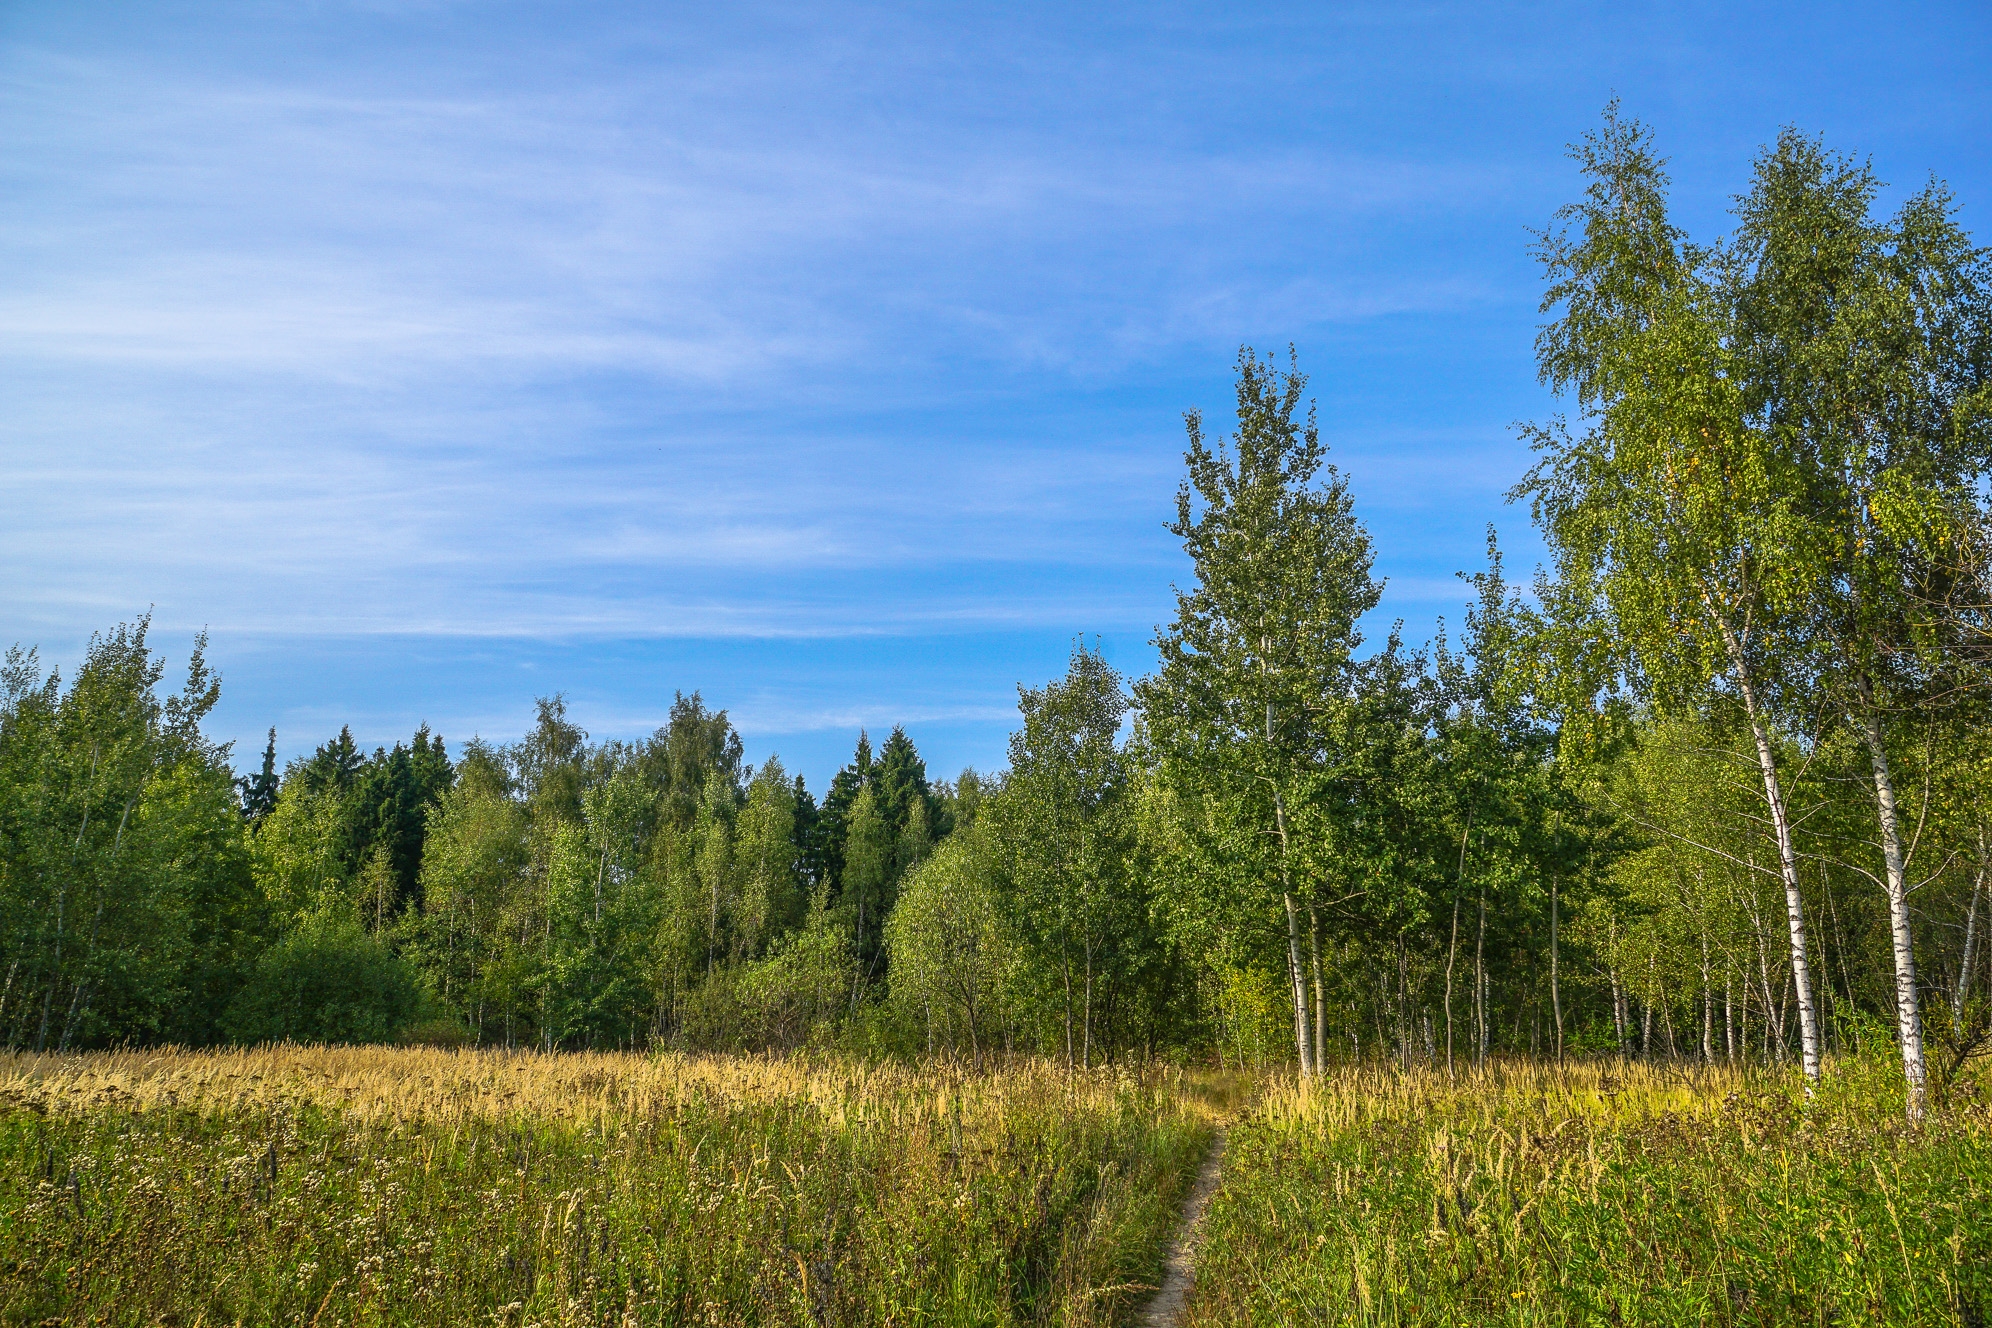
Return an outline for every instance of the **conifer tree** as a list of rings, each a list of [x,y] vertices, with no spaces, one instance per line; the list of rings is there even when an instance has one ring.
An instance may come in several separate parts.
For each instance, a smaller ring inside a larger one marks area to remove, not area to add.
[[[238,780],[243,817],[253,828],[258,827],[276,806],[280,783],[276,769],[275,730],[273,725],[269,730],[259,774]]]

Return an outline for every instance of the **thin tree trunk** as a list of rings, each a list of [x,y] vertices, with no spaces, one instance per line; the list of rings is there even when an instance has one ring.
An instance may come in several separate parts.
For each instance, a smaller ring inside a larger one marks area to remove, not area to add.
[[[1650,953],[1649,958],[1647,988],[1644,999],[1644,1009],[1641,1048],[1642,1055],[1650,1057],[1652,1053],[1652,1038],[1657,957]]]
[[[1455,1077],[1453,1003],[1454,971],[1458,940],[1459,902],[1456,890],[1452,917],[1445,978],[1444,1005],[1446,1060],[1449,1078]]]
[[[1085,977],[1083,1023],[1083,1048],[1082,1065],[1090,1071],[1091,1035],[1091,1023],[1093,1000],[1093,949],[1092,940],[1089,931],[1085,948]]]
[[[1627,1050],[1627,1018],[1623,986],[1614,962],[1607,965],[1617,1050],[1623,1056]]]
[[[1068,1078],[1072,1074],[1075,1064],[1075,1048],[1073,1028],[1073,1002],[1069,946],[1061,944],[1064,993],[1064,1028]]]
[[[1558,926],[1559,922],[1558,878],[1552,873],[1550,897],[1550,982],[1555,1028],[1556,1059],[1560,1065],[1564,1058],[1563,1014],[1560,999]]]
[[[1454,1074],[1454,1038],[1453,1005],[1454,969],[1457,954],[1460,894],[1463,885],[1465,865],[1474,817],[1474,808],[1470,805],[1463,831],[1455,887],[1445,980],[1445,1014],[1447,1062],[1449,1078]]]
[[[1412,1029],[1409,1007],[1408,958],[1406,940],[1400,932],[1397,942],[1397,984],[1395,1006],[1395,1017],[1400,1065],[1408,1069],[1413,1058]]]
[[[1373,1005],[1373,1013],[1377,1030],[1377,1044],[1380,1049],[1388,1045],[1390,1040],[1387,1019],[1391,1006],[1391,998],[1387,976],[1378,975],[1377,980],[1377,998]]]
[[[1713,1064],[1713,993],[1709,965],[1709,947],[1705,933],[1700,939],[1701,949],[1702,1026],[1702,1055],[1705,1064]]]
[[[1871,760],[1885,872],[1896,983],[1895,988],[1899,1040],[1907,1091],[1907,1115],[1913,1120],[1922,1118],[1926,1091],[1926,1073],[1904,855],[1892,776],[1878,717],[1871,701],[1865,708],[1863,731]]]
[[[1484,963],[1484,943],[1486,912],[1485,888],[1480,889],[1475,954],[1475,989],[1474,993],[1477,1028],[1477,1067],[1485,1067],[1489,1039],[1486,999],[1486,979]]]
[[[1314,1001],[1313,1045],[1315,1066],[1318,1072],[1325,1067],[1325,1039],[1326,1007],[1320,946],[1320,927],[1317,909],[1310,905],[1310,955],[1312,970]]]
[[[1775,758],[1742,647],[1725,620],[1721,625],[1725,643],[1750,725],[1779,854],[1790,939],[1791,963],[1798,998],[1803,1066],[1808,1098],[1814,1092],[1820,1075],[1820,1038],[1809,973],[1808,948],[1803,905],[1794,844]]]
[[[1968,909],[1962,955],[1952,1002],[1954,1027],[1962,1028],[1965,1006],[1975,962],[1979,910],[1987,874],[1987,849],[1985,828],[1981,826],[1979,830],[1979,857],[1970,904]]]
[[[1312,1057],[1312,1042],[1305,976],[1301,954],[1301,943],[1296,904],[1291,892],[1282,894],[1287,924],[1288,958],[1295,1019],[1295,1037],[1302,1078],[1311,1078],[1314,1072]]]
[[[1607,969],[1611,992],[1617,1049],[1621,1056],[1629,1055],[1629,1016],[1625,986],[1617,965],[1619,954],[1619,941],[1616,917],[1608,915],[1610,950],[1607,956]]]
[[[0,1028],[5,1028],[4,1019],[5,1011],[20,961],[18,956],[10,963],[6,981],[4,987],[0,987]],[[5,1045],[11,1045],[12,1038],[8,1038]]]
[[[1302,965],[1300,931],[1296,904],[1291,887],[1288,869],[1289,845],[1283,798],[1275,792],[1274,799],[1277,832],[1280,841],[1282,897],[1287,929],[1289,967],[1295,1018],[1295,1036],[1302,1078],[1311,1078],[1315,1071],[1304,970]],[[1269,706],[1268,727],[1270,732],[1271,719]]]
[[[1739,982],[1739,1000],[1737,1010],[1737,1058],[1740,1064],[1748,1064],[1750,1057],[1748,1041],[1749,1031],[1748,1009],[1751,998],[1750,992],[1751,986],[1746,963]]]
[[[1733,984],[1731,975],[1726,969],[1724,988],[1725,1045],[1727,1062],[1733,1065],[1737,1058],[1737,1041],[1733,1002]]]

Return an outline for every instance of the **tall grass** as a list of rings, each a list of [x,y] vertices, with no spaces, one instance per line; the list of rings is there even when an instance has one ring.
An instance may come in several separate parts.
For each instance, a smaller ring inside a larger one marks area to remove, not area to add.
[[[176,1052],[0,1059],[0,1317],[11,1323],[218,1324],[1107,1324],[1123,1316],[1153,1279],[1176,1203],[1209,1135],[1182,1077],[1108,1072],[1075,1080],[1035,1064],[980,1076],[827,1060],[504,1054],[466,1051],[282,1049],[208,1054]]]
[[[1189,1321],[1193,1324],[1926,1324],[1984,1323],[1992,1302],[1992,1119],[1970,1084],[1919,1129],[1902,1121],[1899,1072],[1879,1062],[1841,1062],[1809,1108],[1793,1078],[1718,1069],[1669,1069],[1643,1065],[1499,1066],[1452,1081],[1442,1072],[1346,1069],[1311,1089],[1274,1091],[1230,1133],[1224,1184],[1210,1211]]]

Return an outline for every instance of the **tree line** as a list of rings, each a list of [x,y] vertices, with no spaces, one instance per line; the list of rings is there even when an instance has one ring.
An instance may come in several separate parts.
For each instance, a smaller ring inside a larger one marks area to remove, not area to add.
[[[1946,190],[1934,180],[1885,217],[1870,165],[1789,130],[1758,155],[1727,239],[1701,244],[1674,225],[1650,131],[1612,109],[1574,152],[1585,188],[1535,239],[1547,283],[1538,371],[1573,413],[1523,427],[1539,461],[1516,485],[1551,553],[1526,590],[1508,581],[1492,529],[1462,622],[1420,650],[1360,630],[1384,592],[1347,479],[1329,462],[1299,366],[1241,351],[1229,434],[1192,412],[1173,521],[1192,566],[1148,676],[1129,680],[1082,642],[1061,679],[1021,691],[1007,770],[933,781],[903,728],[857,749],[818,799],[776,759],[750,767],[727,715],[683,694],[648,740],[591,742],[553,696],[519,742],[446,745],[428,730],[365,756],[344,729],[308,757],[241,777],[200,728],[219,693],[198,643],[183,688],[167,696],[144,619],[97,638],[68,684],[17,647],[0,677],[0,1040],[35,1051],[133,1041],[419,1038],[517,1046],[853,1047],[882,1054],[1055,1054],[1077,1067],[1129,1055],[1193,1055],[1300,1068],[1374,1055],[1459,1066],[1502,1054],[1618,1054],[1792,1062],[1813,1082],[1829,1052],[1890,1047],[1912,1112],[1987,1040],[1987,643],[1992,640],[1992,281]]]

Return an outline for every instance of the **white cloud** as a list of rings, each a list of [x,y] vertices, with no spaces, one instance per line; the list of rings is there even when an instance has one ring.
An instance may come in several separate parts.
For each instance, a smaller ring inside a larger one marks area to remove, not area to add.
[[[1123,143],[1076,126],[872,121],[851,104],[825,120],[783,106],[836,96],[837,69],[771,61],[763,52],[500,87],[391,67],[331,77],[214,66],[199,74],[133,53],[89,59],[16,46],[0,67],[0,126],[15,147],[0,176],[14,203],[0,227],[0,388],[11,397],[0,557],[22,572],[0,591],[0,615],[54,628],[156,602],[164,620],[256,633],[801,636],[1151,621],[1173,545],[1161,532],[1180,442],[1173,413],[1132,437],[1116,416],[1105,439],[989,432],[980,415],[1016,413],[1018,391],[1109,382],[1128,368],[1270,326],[1350,321],[1484,303],[1491,292],[1464,275],[1308,271],[1258,258],[1258,238],[1301,219],[1356,230],[1500,189],[1496,169],[1269,148]],[[1157,593],[1130,592],[1115,569],[1136,569]]]

